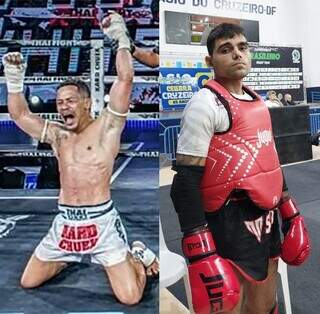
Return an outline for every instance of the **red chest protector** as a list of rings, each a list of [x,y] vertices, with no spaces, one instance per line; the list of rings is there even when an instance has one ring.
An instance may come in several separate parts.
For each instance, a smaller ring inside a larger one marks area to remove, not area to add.
[[[201,185],[201,190],[206,211],[211,212],[220,209],[228,199],[231,193],[235,190],[245,190],[250,199],[260,208],[269,210],[275,208],[279,201],[282,193],[283,177],[278,158],[273,137],[271,121],[268,109],[259,96],[246,87],[244,89],[255,98],[251,101],[235,99],[223,86],[213,80],[207,82],[206,87],[216,94],[218,98],[224,105],[229,115],[230,127],[226,132],[220,133],[215,133],[211,140],[205,167],[205,170]]]

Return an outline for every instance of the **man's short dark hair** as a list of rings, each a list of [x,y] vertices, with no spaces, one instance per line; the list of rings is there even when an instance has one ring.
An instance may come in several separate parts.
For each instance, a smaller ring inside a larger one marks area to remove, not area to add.
[[[90,90],[87,84],[81,80],[75,79],[69,79],[59,84],[58,88],[57,86],[57,91],[61,88],[67,86],[76,86],[80,94],[86,97],[90,98]]]
[[[229,23],[224,23],[220,24],[211,31],[207,39],[207,49],[210,56],[212,55],[215,47],[215,40],[220,39],[224,38],[228,39],[232,38],[237,35],[241,35],[245,36],[245,34],[244,29],[240,26],[235,24]]]

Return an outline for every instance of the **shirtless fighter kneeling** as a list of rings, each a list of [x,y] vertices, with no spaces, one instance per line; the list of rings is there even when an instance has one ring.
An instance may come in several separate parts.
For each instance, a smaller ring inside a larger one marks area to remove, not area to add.
[[[111,89],[109,107],[103,111],[100,117],[95,120],[90,117],[90,91],[84,82],[71,80],[64,82],[58,87],[56,100],[57,110],[64,120],[63,124],[46,120],[30,112],[23,93],[23,84],[26,67],[20,53],[16,52],[6,54],[3,59],[4,69],[8,92],[8,106],[11,117],[20,128],[34,138],[51,145],[59,164],[61,187],[58,204],[59,213],[55,218],[49,231],[36,248],[25,269],[21,279],[21,285],[25,288],[37,287],[56,275],[67,266],[67,262],[80,262],[84,254],[90,254],[92,263],[103,264],[115,295],[122,303],[129,305],[138,303],[142,296],[146,282],[146,275],[158,274],[159,265],[155,254],[138,241],[134,242],[131,252],[127,241],[126,232],[110,195],[110,180],[115,159],[119,150],[121,133],[124,127],[129,106],[133,77],[133,70],[131,56],[127,46],[123,26],[119,21],[113,26],[111,17],[110,23],[111,35],[120,42],[116,57],[117,78]]]

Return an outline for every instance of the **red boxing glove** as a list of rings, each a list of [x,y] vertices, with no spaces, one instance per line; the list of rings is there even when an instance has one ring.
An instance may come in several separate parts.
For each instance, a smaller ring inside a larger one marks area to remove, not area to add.
[[[282,230],[284,237],[282,244],[282,250],[281,257],[283,261],[290,265],[299,265],[303,263],[308,257],[310,253],[311,245],[308,233],[305,226],[303,217],[300,214],[292,199],[290,198],[283,202],[279,207],[280,212],[282,220]]]
[[[182,243],[183,252],[188,259],[190,264],[188,265],[189,275],[194,311],[197,314],[221,313],[227,311],[231,311],[238,304],[240,297],[240,285],[237,277],[228,261],[222,258],[215,253],[215,245],[210,231],[206,228],[201,230],[184,236]]]

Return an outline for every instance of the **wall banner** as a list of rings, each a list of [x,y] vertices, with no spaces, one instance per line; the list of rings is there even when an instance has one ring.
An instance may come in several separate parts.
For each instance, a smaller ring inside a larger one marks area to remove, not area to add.
[[[236,1],[222,0],[160,0],[162,3],[171,4],[175,6],[183,6],[189,8],[205,8],[217,10],[228,11],[232,11],[236,12],[253,14],[258,15],[275,15],[277,11],[277,7],[273,5],[251,2]]]
[[[161,68],[159,80],[160,80],[160,88],[162,103],[161,103],[163,111],[183,109],[186,104],[196,91],[198,91],[212,75],[210,69],[206,68]]]
[[[270,90],[274,90],[278,93],[286,94],[287,93],[292,95],[293,100],[299,102],[304,101],[303,80],[302,51],[300,47],[280,47],[258,46],[256,47],[251,47],[252,63],[252,68],[248,76],[244,79],[244,83],[253,89],[259,94],[263,96]]]

